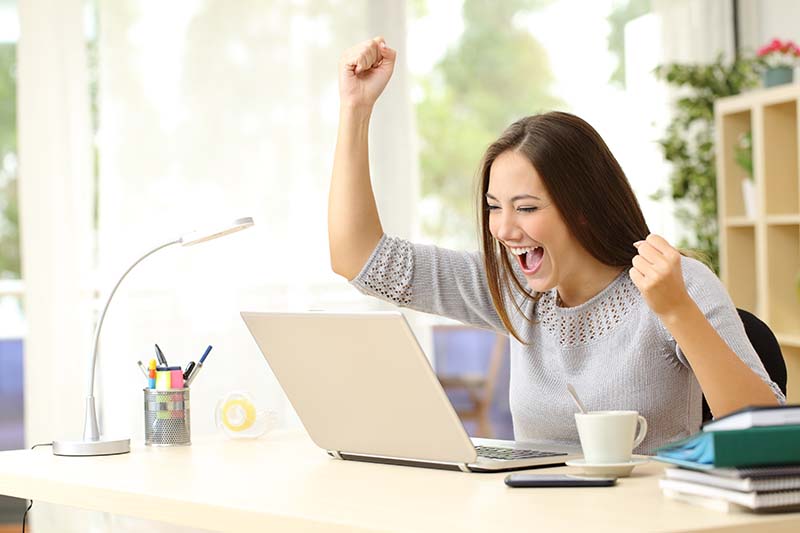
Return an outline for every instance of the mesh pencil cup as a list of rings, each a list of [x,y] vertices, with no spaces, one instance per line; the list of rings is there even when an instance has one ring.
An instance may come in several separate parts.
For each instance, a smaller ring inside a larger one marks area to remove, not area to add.
[[[190,418],[190,392],[188,388],[165,390],[144,389],[145,444],[153,446],[187,446],[191,444]]]

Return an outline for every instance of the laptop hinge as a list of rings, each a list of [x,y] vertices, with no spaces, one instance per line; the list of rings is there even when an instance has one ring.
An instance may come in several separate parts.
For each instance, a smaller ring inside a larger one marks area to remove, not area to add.
[[[341,455],[338,451],[332,450],[327,450],[328,454],[337,459],[342,460],[343,460],[342,456]]]

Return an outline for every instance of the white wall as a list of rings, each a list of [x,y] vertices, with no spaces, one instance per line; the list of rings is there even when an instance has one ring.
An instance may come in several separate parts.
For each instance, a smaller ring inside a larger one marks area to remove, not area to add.
[[[742,47],[754,51],[774,38],[778,38],[782,40],[790,39],[800,43],[800,2],[793,0],[740,0],[740,23]]]

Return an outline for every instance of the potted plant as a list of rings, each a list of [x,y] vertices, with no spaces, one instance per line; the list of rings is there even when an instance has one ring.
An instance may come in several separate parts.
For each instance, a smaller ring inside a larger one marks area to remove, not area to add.
[[[737,142],[734,146],[734,158],[737,164],[745,173],[742,183],[742,190],[745,215],[749,218],[755,218],[757,207],[755,183],[753,169],[752,146],[752,131],[747,131],[738,137]]]
[[[769,43],[758,49],[757,56],[765,69],[762,74],[763,82],[765,87],[769,87],[792,82],[794,68],[800,55],[800,49],[797,44],[790,40],[782,41],[776,38]]]

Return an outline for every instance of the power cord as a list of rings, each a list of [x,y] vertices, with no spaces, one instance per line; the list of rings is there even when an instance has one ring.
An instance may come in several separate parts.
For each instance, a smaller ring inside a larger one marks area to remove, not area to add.
[[[33,500],[31,500],[23,515],[22,526],[22,533],[25,533],[27,515],[31,508],[33,504]],[[36,444],[31,447],[31,450],[41,446],[53,446],[52,442],[50,443],[44,443]]]

